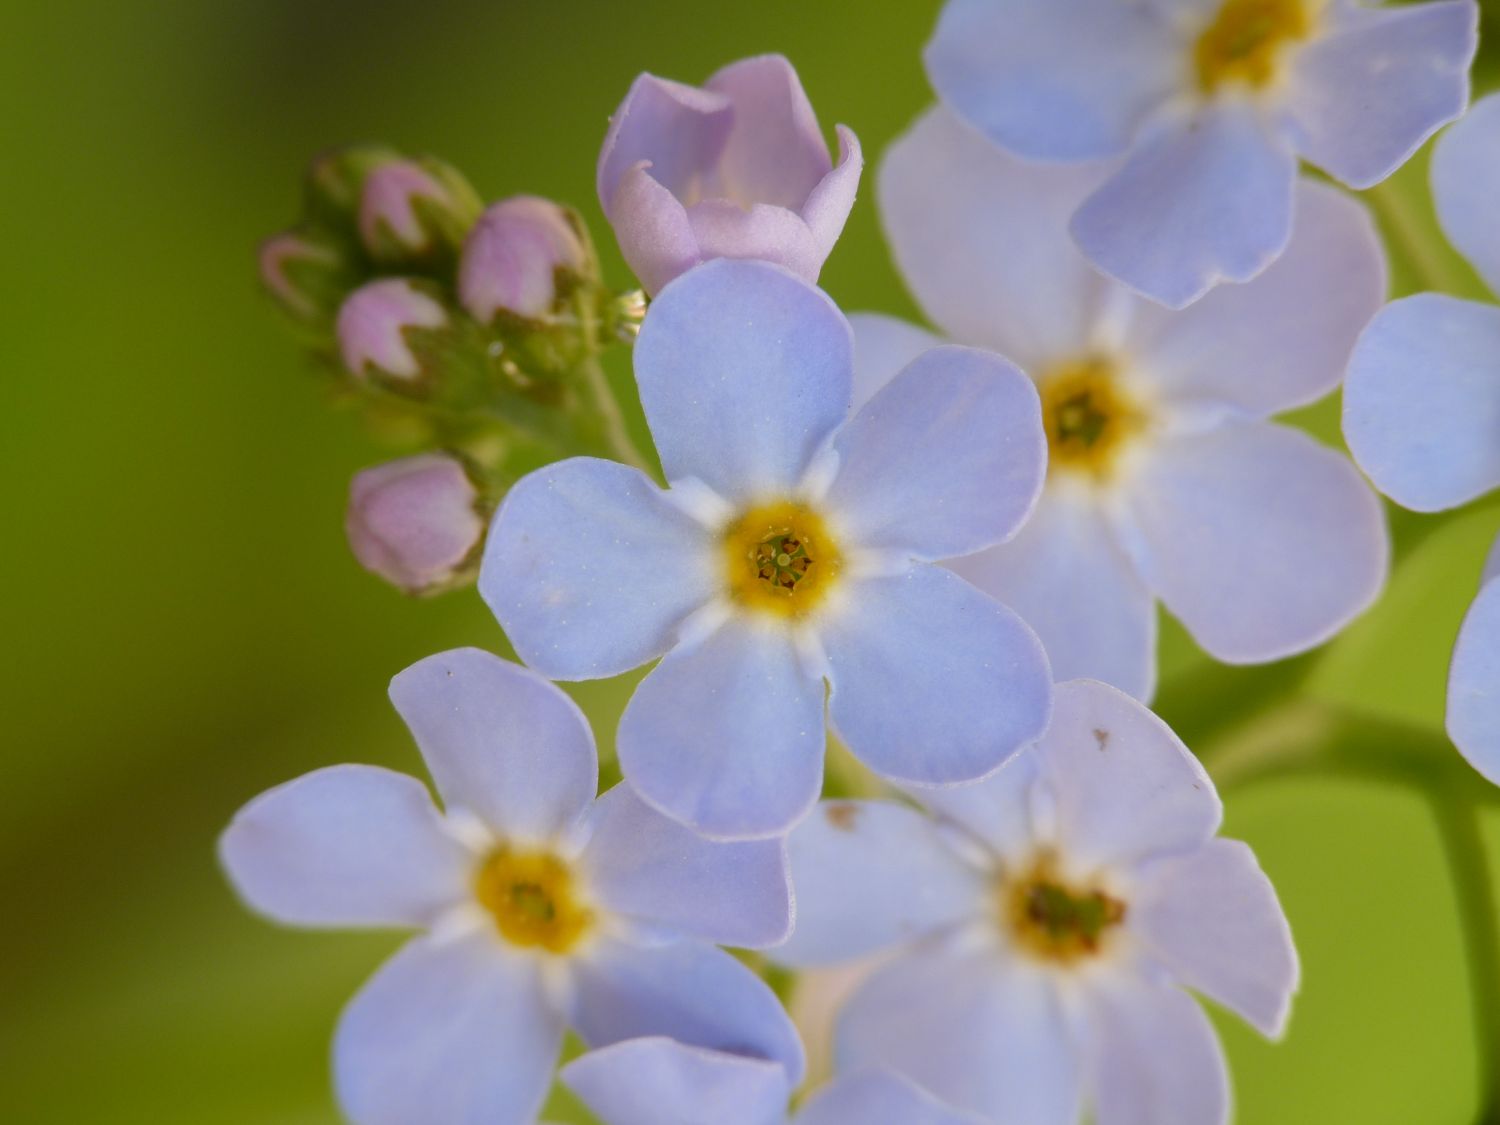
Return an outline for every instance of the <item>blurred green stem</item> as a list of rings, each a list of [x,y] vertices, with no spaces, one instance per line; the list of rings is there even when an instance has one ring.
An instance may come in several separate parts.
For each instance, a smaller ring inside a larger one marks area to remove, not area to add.
[[[629,435],[620,407],[609,385],[607,375],[596,355],[590,355],[582,361],[579,371],[593,407],[598,412],[601,434],[604,444],[616,459],[641,471],[650,477],[654,472]]]
[[[1462,921],[1482,1086],[1480,1106],[1475,1118],[1477,1125],[1500,1124],[1500,931],[1497,927],[1495,896],[1477,806],[1461,796],[1435,790],[1430,794],[1432,809],[1441,836]]]
[[[600,320],[593,302],[586,293],[581,292],[574,303],[581,338],[589,342],[589,350],[580,363],[578,370],[582,385],[596,414],[603,443],[617,460],[640,470],[648,476],[653,476],[653,470],[630,436],[621,410],[599,358],[600,342],[602,335]]]
[[[1472,771],[1443,736],[1423,728],[1346,713],[1311,701],[1290,701],[1226,730],[1202,745],[1201,757],[1225,794],[1263,781],[1298,776],[1351,777],[1405,786],[1424,794],[1434,815],[1454,889],[1464,941],[1482,1089],[1477,1125],[1500,1125],[1500,924],[1497,920],[1495,892],[1479,818],[1482,808],[1500,805],[1500,790]]]
[[[1468,284],[1457,263],[1451,260],[1446,242],[1440,237],[1435,237],[1434,226],[1419,209],[1416,196],[1404,189],[1405,178],[1389,179],[1365,192],[1364,196],[1380,218],[1389,241],[1393,243],[1426,289],[1456,294],[1467,292]]]

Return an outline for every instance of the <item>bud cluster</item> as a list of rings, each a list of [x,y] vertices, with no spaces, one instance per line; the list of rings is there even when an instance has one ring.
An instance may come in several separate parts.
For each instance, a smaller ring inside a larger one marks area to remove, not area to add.
[[[305,178],[302,218],[296,225],[265,240],[259,254],[263,287],[291,320],[317,366],[331,378],[339,398],[362,408],[380,430],[419,450],[417,455],[364,471],[354,481],[347,524],[352,548],[363,565],[410,593],[448,589],[468,578],[489,515],[512,479],[539,464],[581,452],[622,456],[616,414],[596,358],[611,343],[628,340],[641,309],[638,295],[617,296],[603,288],[590,236],[576,211],[536,196],[514,196],[487,206],[458,170],[431,157],[408,157],[381,146],[355,146],[326,153],[314,160]]]

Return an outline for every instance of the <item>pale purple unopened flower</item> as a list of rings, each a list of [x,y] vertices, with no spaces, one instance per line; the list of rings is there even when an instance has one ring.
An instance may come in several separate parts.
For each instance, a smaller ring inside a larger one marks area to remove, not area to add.
[[[987,1125],[984,1118],[947,1107],[904,1077],[883,1068],[845,1075],[814,1092],[797,1113],[789,1116],[786,1105],[794,1089],[784,1066],[768,1059],[692,1046],[661,1037],[629,1040],[593,1051],[567,1065],[559,1076],[605,1125]]]
[[[1368,188],[1389,176],[1435,131],[1464,112],[1477,36],[1477,7],[1472,0],[1383,5],[1344,0],[949,0],[925,56],[929,76],[942,101],[994,142],[1026,160],[1061,161],[1119,158],[1110,176],[1076,206],[1071,230],[1092,263],[1161,303],[1181,308],[1221,280],[1248,281],[1281,254],[1291,232],[1299,157],[1355,188]]]
[[[299,231],[284,231],[265,239],[260,245],[258,258],[261,281],[268,292],[293,316],[305,320],[316,317],[321,310],[315,294],[309,292],[300,273],[336,271],[340,264],[339,255],[333,247]]]
[[[592,269],[589,252],[565,209],[552,201],[534,196],[516,196],[491,205],[482,215],[465,242],[459,267],[458,290],[463,307],[480,323],[489,323],[501,310],[526,319],[540,319],[551,313],[558,298],[557,277],[559,270],[581,275]]]
[[[1052,723],[1045,737],[995,774],[974,785],[908,791],[931,815],[892,801],[827,801],[788,838],[799,915],[793,936],[770,956],[794,968],[884,957],[842,1008],[835,1035],[839,1070],[883,1066],[904,1074],[941,1099],[1005,1125],[1076,1125],[1086,1114],[1101,1125],[1219,1125],[1228,1118],[1229,1096],[1225,1061],[1213,1027],[1188,990],[1210,997],[1273,1039],[1283,1032],[1300,973],[1290,930],[1271,884],[1246,844],[1216,837],[1223,810],[1207,773],[1170,730],[1139,703],[1097,681],[1060,683]]]
[[[783,56],[769,55],[742,60],[719,70],[699,89],[643,73],[613,116],[598,163],[597,183],[600,201],[616,233],[625,258],[650,294],[698,262],[720,257],[761,259],[782,265],[814,282],[841,232],[855,198],[863,161],[856,136],[839,125],[840,159],[835,167],[795,70]]]
[[[407,329],[439,329],[447,323],[447,315],[440,303],[409,280],[398,278],[386,278],[368,283],[351,293],[339,310],[336,329],[341,356],[346,369],[357,377],[367,376],[372,370],[398,380],[415,380],[421,373],[421,365],[406,337]]]
[[[352,551],[362,566],[409,593],[425,593],[443,588],[459,577],[473,560],[484,533],[486,513],[481,506],[479,492],[460,462],[444,454],[431,453],[414,456],[362,470],[353,478],[345,525]]]
[[[419,201],[444,209],[453,207],[454,203],[449,189],[418,163],[408,160],[396,160],[377,166],[365,179],[359,205],[358,224],[361,238],[369,252],[378,259],[389,260],[424,254],[433,248],[434,236],[419,212]]]
[[[649,809],[623,784],[596,798],[598,759],[585,716],[560,690],[532,672],[475,649],[462,649],[427,658],[394,678],[390,696],[418,743],[445,807],[440,811],[421,781],[386,769],[354,764],[320,769],[265,793],[239,812],[220,840],[220,856],[235,886],[251,906],[280,923],[317,927],[388,927],[418,930],[346,1006],[335,1036],[333,1064],[340,1106],[356,1125],[532,1125],[549,1089],[566,1028],[592,1047],[650,1035],[771,1060],[800,1082],[804,1057],[794,1029],[771,989],[714,941],[760,947],[783,939],[792,923],[783,843],[710,844]]]

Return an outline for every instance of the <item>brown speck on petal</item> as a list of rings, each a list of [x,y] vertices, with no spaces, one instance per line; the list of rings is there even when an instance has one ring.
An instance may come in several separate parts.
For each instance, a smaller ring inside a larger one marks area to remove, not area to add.
[[[828,804],[825,808],[825,815],[830,824],[836,829],[847,832],[853,831],[860,810],[857,804],[846,802]]]
[[[1097,728],[1093,730],[1093,734],[1098,744],[1099,750],[1102,752],[1106,750],[1110,735],[1110,732],[1104,729]]]

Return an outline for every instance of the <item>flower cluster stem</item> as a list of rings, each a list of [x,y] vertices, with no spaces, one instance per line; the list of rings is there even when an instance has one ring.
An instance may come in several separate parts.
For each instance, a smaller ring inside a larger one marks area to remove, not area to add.
[[[1481,828],[1479,807],[1461,795],[1435,791],[1429,795],[1453,884],[1463,932],[1482,1091],[1475,1125],[1500,1125],[1500,925],[1497,921],[1495,891]]]

